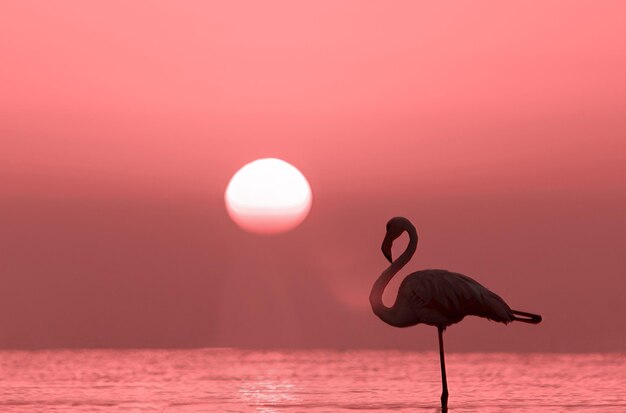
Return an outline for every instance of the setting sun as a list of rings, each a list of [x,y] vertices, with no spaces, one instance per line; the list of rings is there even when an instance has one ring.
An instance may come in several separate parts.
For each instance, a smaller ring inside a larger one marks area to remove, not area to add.
[[[311,206],[311,189],[306,179],[299,170],[290,164],[282,160],[274,158],[266,158],[256,160],[243,166],[231,179],[226,190],[225,197],[226,207],[231,218],[242,228],[250,232],[266,234],[285,232],[297,227],[307,216]]]

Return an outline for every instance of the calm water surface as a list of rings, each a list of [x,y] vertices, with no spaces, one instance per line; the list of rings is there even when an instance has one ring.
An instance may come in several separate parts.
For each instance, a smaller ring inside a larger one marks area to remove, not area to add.
[[[386,351],[256,351],[224,349],[198,350],[139,350],[135,351],[95,350],[74,351],[0,352],[0,412],[336,412],[387,412],[437,412],[441,388],[438,355],[434,353],[418,353]],[[449,354],[446,359],[450,392],[449,412],[556,412],[561,411],[626,412],[626,354],[563,355],[555,354]]]

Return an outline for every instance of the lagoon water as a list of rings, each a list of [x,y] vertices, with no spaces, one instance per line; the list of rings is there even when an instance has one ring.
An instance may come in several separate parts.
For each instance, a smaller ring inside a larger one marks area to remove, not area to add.
[[[200,349],[196,350],[98,350],[0,351],[0,411],[20,413],[47,412],[296,412],[438,412],[441,387],[438,354],[391,351],[361,351],[303,350],[261,351],[226,349]],[[446,357],[450,393],[449,412],[626,412],[626,354],[451,354]]]

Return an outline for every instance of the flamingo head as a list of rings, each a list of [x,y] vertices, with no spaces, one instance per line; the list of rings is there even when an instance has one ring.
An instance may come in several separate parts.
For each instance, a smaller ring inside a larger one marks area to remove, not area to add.
[[[393,241],[399,237],[411,224],[406,218],[402,217],[394,217],[387,222],[386,229],[386,234],[382,244],[381,249],[384,255],[390,263],[393,262],[391,249],[392,250]]]

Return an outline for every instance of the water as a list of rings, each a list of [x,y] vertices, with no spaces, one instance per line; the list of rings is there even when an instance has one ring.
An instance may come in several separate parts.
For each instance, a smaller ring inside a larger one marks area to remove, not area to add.
[[[338,412],[437,411],[441,389],[438,354],[388,351],[261,351],[222,349],[196,350],[144,350],[128,351],[108,350],[60,351],[0,351],[0,411],[7,412]],[[446,359],[450,392],[449,412],[539,412],[572,411],[615,412],[626,411],[626,354],[561,355],[557,354],[449,354]]]

